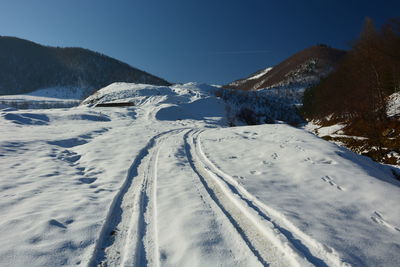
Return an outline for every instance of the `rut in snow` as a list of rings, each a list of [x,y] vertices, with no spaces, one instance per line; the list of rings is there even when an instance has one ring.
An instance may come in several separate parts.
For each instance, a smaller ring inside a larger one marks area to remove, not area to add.
[[[272,226],[267,226],[270,222],[263,221],[256,217],[255,212],[249,209],[243,201],[231,194],[226,189],[200,160],[194,140],[199,131],[191,131],[185,134],[185,146],[189,162],[193,170],[198,176],[201,182],[211,197],[236,229],[238,233],[253,253],[264,266],[274,265],[277,266],[310,266],[312,265],[295,252],[292,247],[282,241],[282,235],[275,232]]]
[[[156,216],[156,200],[155,189],[157,177],[157,171],[156,169],[159,145],[169,135],[183,131],[185,129],[177,129],[164,132],[154,136],[140,152],[131,165],[124,183],[112,203],[96,244],[89,266],[119,266],[123,265],[138,266],[148,265],[159,266],[159,259],[157,247]],[[145,243],[151,244],[155,251],[146,251]]]
[[[310,263],[317,266],[347,266],[348,264],[342,261],[338,255],[334,251],[334,250],[320,243],[304,233],[289,221],[281,214],[263,203],[250,193],[236,180],[231,176],[220,169],[208,159],[202,148],[201,139],[202,131],[197,134],[193,135],[193,145],[200,161],[204,164],[206,171],[216,179],[222,182],[221,185],[224,185],[229,193],[230,194],[241,200],[263,220],[270,222],[270,226],[284,236],[286,240],[283,241],[286,242],[297,252],[300,257],[304,257]]]

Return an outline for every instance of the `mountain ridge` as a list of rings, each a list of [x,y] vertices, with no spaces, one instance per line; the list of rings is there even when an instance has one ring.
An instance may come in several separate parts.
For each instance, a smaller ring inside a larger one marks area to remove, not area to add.
[[[58,47],[46,46],[27,40],[15,37],[4,36],[0,36],[0,95],[29,93],[43,88],[62,87],[81,88],[83,97],[88,96],[96,90],[114,82],[122,82],[145,83],[157,85],[171,85],[168,81],[131,66],[128,64],[108,56],[88,49],[76,47]]]
[[[337,64],[342,57],[346,54],[346,51],[328,47],[328,46],[322,44],[322,45],[311,46],[294,54],[275,66],[257,71],[246,78],[236,80],[223,86],[223,88],[230,89],[251,90],[287,86],[299,86],[306,87],[316,83],[323,77],[327,75]]]

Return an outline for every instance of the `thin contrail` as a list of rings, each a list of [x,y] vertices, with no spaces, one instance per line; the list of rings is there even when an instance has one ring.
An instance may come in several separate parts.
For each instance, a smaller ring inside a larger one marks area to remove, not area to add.
[[[220,55],[226,55],[233,54],[231,55],[238,54],[256,54],[265,53],[269,53],[272,51],[270,50],[243,50],[241,51],[227,51],[213,52],[209,52],[209,54]]]

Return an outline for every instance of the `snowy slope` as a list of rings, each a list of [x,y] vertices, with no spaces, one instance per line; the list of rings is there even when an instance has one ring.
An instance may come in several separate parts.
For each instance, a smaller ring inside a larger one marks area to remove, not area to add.
[[[84,105],[68,109],[24,110],[0,109],[0,235],[0,266],[55,266],[64,265],[87,266],[250,266],[375,266],[379,265],[396,266],[400,265],[400,213],[397,207],[400,200],[400,183],[394,179],[390,169],[331,144],[304,131],[282,124],[225,128],[226,123],[224,102],[213,96],[214,87],[194,83],[164,87],[139,84],[117,83],[106,87],[84,101]],[[131,102],[136,106],[115,108],[95,107],[96,103]]]
[[[265,69],[260,71],[256,74],[248,78],[250,80],[257,79],[269,72],[272,68],[273,67],[269,67]]]
[[[85,92],[83,88],[75,87],[51,87],[53,88],[48,88],[40,89],[30,93],[25,94],[27,95],[39,97],[43,97],[59,99],[63,99],[67,100],[71,99],[80,100],[84,98],[85,94],[89,92]]]
[[[319,139],[301,130],[283,124],[270,126],[240,127],[229,129],[220,129],[207,131],[198,136],[198,142],[203,145],[202,153],[212,170],[229,183],[235,186],[242,195],[255,203],[271,221],[281,227],[286,228],[282,231],[291,241],[299,240],[304,243],[296,246],[300,251],[321,249],[322,257],[326,251],[313,242],[317,240],[325,246],[332,248],[341,256],[341,260],[356,266],[395,266],[400,263],[398,258],[400,231],[399,210],[395,208],[399,199],[399,182],[394,180],[391,174],[368,158],[359,157],[345,149]],[[314,263],[319,263],[317,258],[309,258]],[[383,201],[382,196],[391,196]],[[260,150],[260,142],[265,145]]]
[[[32,109],[55,108],[64,108],[78,106],[85,94],[85,90],[81,88],[61,87],[57,87],[53,88],[48,88],[40,89],[30,93],[18,95],[0,95],[0,103],[4,105],[22,109]]]

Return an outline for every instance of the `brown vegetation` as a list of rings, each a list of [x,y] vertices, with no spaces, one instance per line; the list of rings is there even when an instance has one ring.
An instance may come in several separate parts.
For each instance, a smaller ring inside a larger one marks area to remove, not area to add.
[[[335,71],[317,85],[306,90],[304,97],[303,113],[307,119],[320,121],[324,125],[339,123],[344,123],[348,126],[343,130],[345,134],[353,136],[362,136],[368,138],[367,142],[352,141],[352,143],[346,142],[354,150],[370,151],[372,157],[377,160],[393,164],[393,160],[387,160],[390,151],[400,153],[400,120],[395,117],[390,118],[387,114],[387,100],[390,95],[400,90],[400,20],[392,20],[384,26],[380,31],[376,30],[371,19],[367,18],[359,40],[355,42],[353,48],[342,60]]]
[[[322,77],[327,75],[335,66],[339,59],[340,59],[347,53],[344,51],[332,48],[322,44],[318,45],[312,46],[297,53],[275,66],[267,73],[255,79],[248,79],[262,71],[259,71],[253,74],[248,78],[238,80],[223,86],[223,88],[246,90],[254,90],[273,87],[291,85],[294,83],[301,83],[298,85],[309,85],[310,81],[312,83],[317,82]]]

